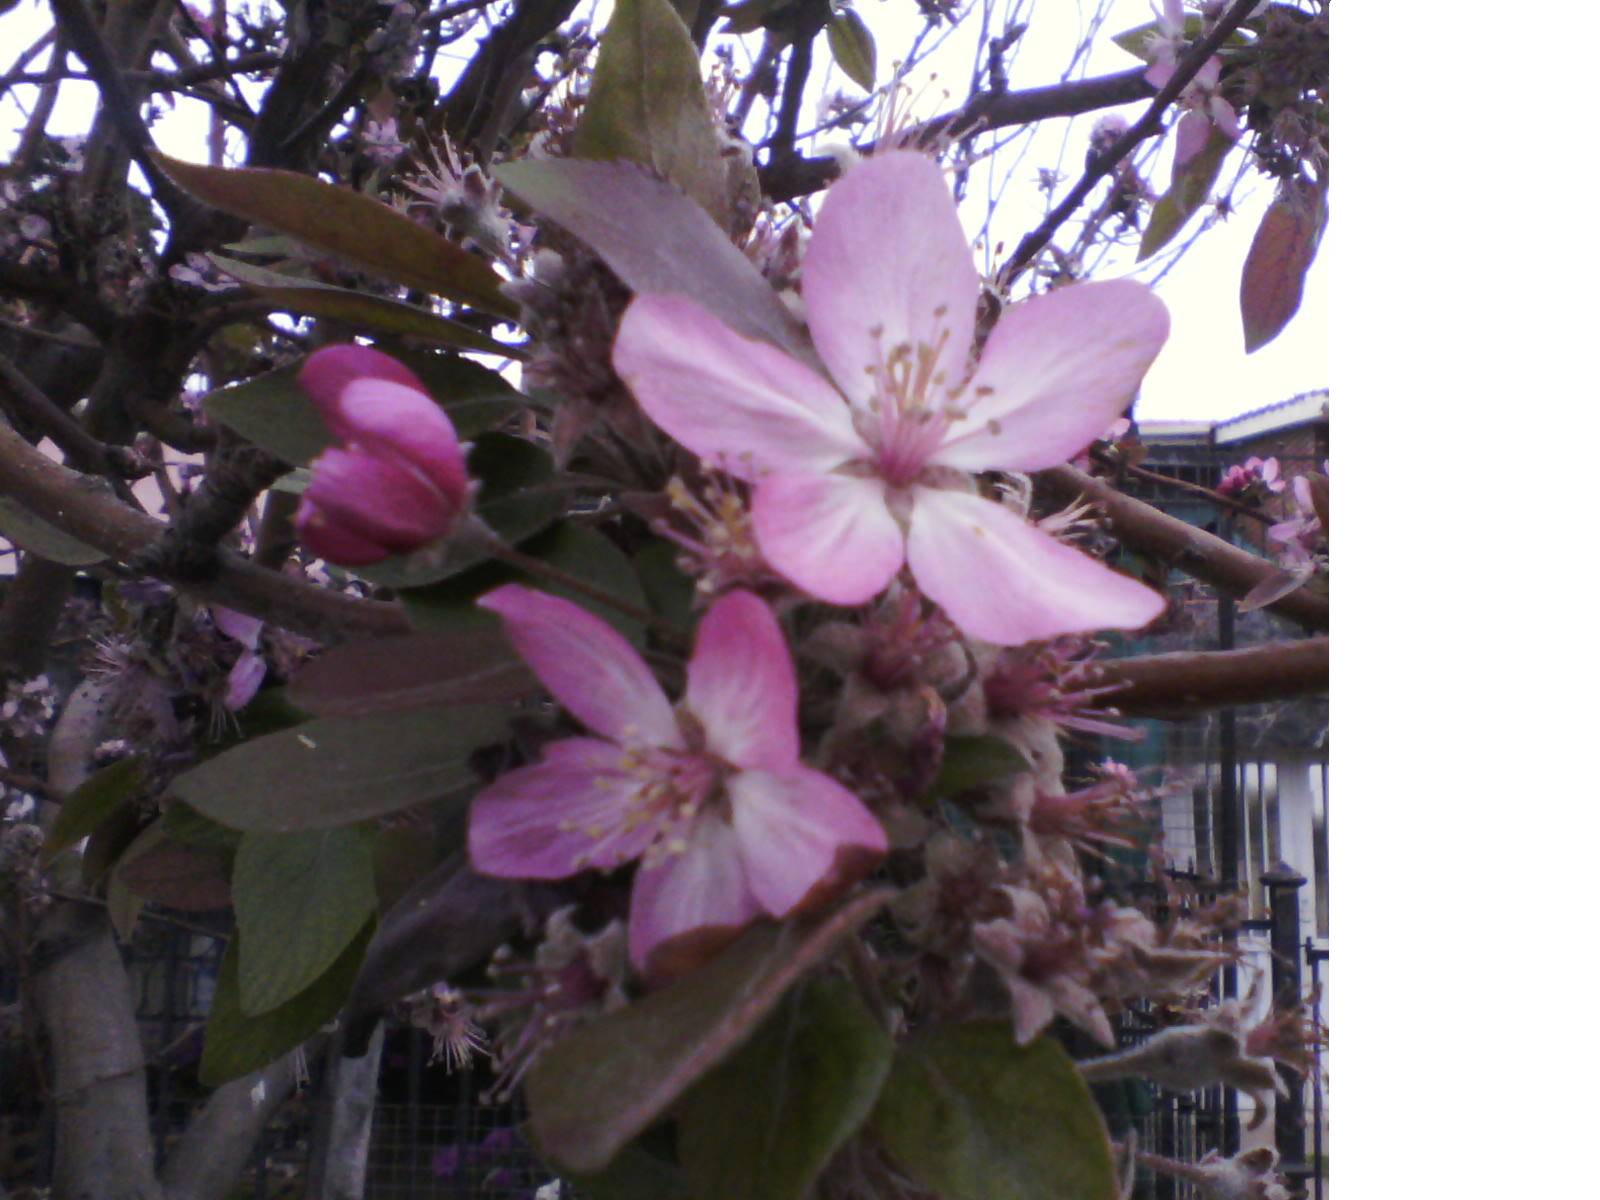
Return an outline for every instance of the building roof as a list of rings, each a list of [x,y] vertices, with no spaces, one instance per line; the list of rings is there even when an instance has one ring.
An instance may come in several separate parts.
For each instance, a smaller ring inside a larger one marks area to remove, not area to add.
[[[1329,390],[1324,388],[1301,394],[1287,400],[1263,407],[1216,423],[1212,432],[1213,440],[1219,445],[1244,440],[1318,420],[1327,420],[1329,409]]]

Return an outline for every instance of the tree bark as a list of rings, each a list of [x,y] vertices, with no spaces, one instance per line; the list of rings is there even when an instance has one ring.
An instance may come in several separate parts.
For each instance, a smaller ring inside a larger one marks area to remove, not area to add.
[[[363,1200],[369,1144],[384,1042],[385,1027],[379,1022],[368,1040],[364,1054],[346,1058],[342,1037],[331,1038],[327,1049],[321,1099],[315,1119],[306,1194],[324,1200]]]

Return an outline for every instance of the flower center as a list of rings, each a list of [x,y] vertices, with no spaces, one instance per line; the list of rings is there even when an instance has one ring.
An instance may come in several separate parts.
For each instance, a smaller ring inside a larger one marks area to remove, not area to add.
[[[963,411],[956,401],[962,390],[961,380],[951,387],[939,359],[949,339],[949,330],[941,326],[947,311],[942,304],[933,314],[941,324],[932,343],[898,342],[885,352],[881,325],[870,331],[877,346],[876,361],[865,368],[877,388],[865,411],[854,410],[855,429],[874,450],[877,473],[894,488],[914,483],[943,440],[951,424]]]

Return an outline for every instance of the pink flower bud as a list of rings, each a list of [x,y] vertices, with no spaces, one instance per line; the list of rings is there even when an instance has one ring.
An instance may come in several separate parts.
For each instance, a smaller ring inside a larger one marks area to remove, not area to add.
[[[362,566],[425,547],[450,532],[468,503],[469,483],[464,457],[451,422],[410,369],[381,352],[357,345],[338,345],[315,351],[302,367],[298,382],[319,410],[338,443],[313,462],[311,481],[304,493],[295,523],[302,542],[311,553],[342,566]]]

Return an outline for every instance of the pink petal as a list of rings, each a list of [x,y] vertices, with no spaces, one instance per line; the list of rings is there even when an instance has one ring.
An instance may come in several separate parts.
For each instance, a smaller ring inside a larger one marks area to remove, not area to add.
[[[1181,173],[1184,167],[1202,152],[1210,139],[1211,121],[1203,110],[1197,109],[1186,113],[1178,122],[1174,140],[1174,158],[1173,167],[1174,177]]]
[[[1110,629],[1139,629],[1153,620],[1165,606],[1162,596],[1075,549],[1058,542],[993,501],[956,491],[917,488],[907,554],[918,586],[969,636],[1000,645],[1016,645],[1059,635]]]
[[[784,772],[742,771],[728,780],[735,829],[753,893],[765,911],[778,919],[831,898],[867,873],[887,851],[888,841],[882,826],[857,797],[823,772],[797,765]]]
[[[470,810],[468,844],[472,866],[482,874],[510,878],[560,879],[591,869],[608,870],[640,856],[662,831],[663,821],[642,807],[639,792],[644,783],[635,764],[623,764],[624,749],[611,742],[576,737],[549,744],[540,763],[503,774],[475,797]]]
[[[1235,109],[1229,102],[1220,96],[1211,96],[1208,107],[1213,125],[1231,141],[1237,141],[1242,134]]]
[[[1018,303],[1001,315],[965,395],[967,412],[951,429],[932,462],[971,471],[996,468],[1029,471],[1060,465],[1090,445],[1123,413],[1169,332],[1168,310],[1147,286],[1131,280],[1076,284]]]
[[[311,501],[303,497],[295,515],[295,527],[299,540],[310,555],[341,566],[359,567],[382,561],[392,555],[390,550],[338,524]]]
[[[866,453],[865,444],[853,428],[848,407],[833,387],[809,368],[768,344],[740,336],[692,301],[677,295],[638,296],[624,315],[613,352],[613,364],[649,417],[675,440],[738,477],[747,479],[769,470],[825,470]]]
[[[252,651],[247,650],[238,657],[229,673],[222,705],[231,712],[246,706],[259,690],[268,670],[268,665],[262,657]]]
[[[1192,79],[1189,87],[1205,92],[1209,92],[1215,88],[1220,79],[1221,65],[1220,59],[1213,56],[1203,64]]]
[[[948,388],[960,386],[972,348],[979,283],[968,241],[957,216],[954,202],[939,166],[926,155],[902,151],[877,154],[848,171],[827,193],[802,265],[802,287],[810,330],[823,361],[844,393],[862,407],[875,395],[878,387],[866,369],[879,363],[896,345],[941,346],[937,361]]]
[[[1176,73],[1176,63],[1170,57],[1151,65],[1144,74],[1145,80],[1153,87],[1159,90],[1165,87],[1171,80]]]
[[[410,552],[436,540],[449,531],[457,515],[455,509],[427,479],[402,462],[358,449],[333,448],[326,451],[312,464],[310,481],[304,493],[302,505],[302,532],[320,518],[392,553]]]
[[[887,506],[886,486],[881,479],[839,474],[789,474],[766,477],[756,487],[751,511],[758,544],[771,566],[804,591],[835,605],[860,605],[883,590],[904,562],[904,534]]]
[[[606,622],[564,599],[516,584],[506,584],[483,595],[476,603],[500,615],[512,645],[558,702],[590,730],[623,743],[682,748],[681,736],[669,702],[650,670],[626,640]]]
[[[425,392],[384,380],[358,380],[348,385],[340,395],[336,408],[340,420],[331,423],[342,440],[405,460],[425,475],[451,504],[458,507],[466,501],[468,481],[464,458],[453,424],[441,408]]]
[[[793,664],[781,629],[768,606],[752,594],[740,591],[724,596],[715,603],[699,625],[694,650],[687,669],[686,704],[704,728],[708,750],[737,766],[779,769],[793,765],[800,754],[797,724],[798,694]]]
[[[662,856],[649,855],[635,878],[629,913],[630,958],[636,969],[651,979],[678,976],[714,955],[763,911],[751,891],[734,828],[723,818],[705,811],[685,827],[682,841],[675,844],[669,834]]]
[[[221,605],[212,604],[210,609],[213,620],[220,632],[252,650],[257,648],[264,622],[261,618],[247,615]]]
[[[349,384],[362,379],[385,380],[426,393],[425,385],[409,368],[390,356],[369,347],[351,344],[325,346],[311,354],[301,368],[296,380],[332,427],[339,420],[338,399]],[[342,431],[335,427],[336,436],[343,437]]]

